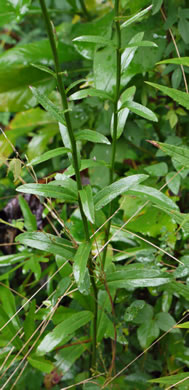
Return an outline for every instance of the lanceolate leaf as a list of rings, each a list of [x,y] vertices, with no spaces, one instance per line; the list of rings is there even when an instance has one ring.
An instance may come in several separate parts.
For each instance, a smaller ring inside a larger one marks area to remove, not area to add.
[[[173,58],[164,60],[157,63],[158,64],[176,64],[180,65],[189,66],[189,57],[176,57],[178,58]]]
[[[62,147],[54,149],[48,151],[42,155],[35,158],[30,161],[27,165],[27,166],[36,165],[48,160],[55,157],[63,155],[71,151],[70,150],[70,149]]]
[[[87,218],[90,222],[94,224],[95,220],[94,209],[94,203],[93,199],[92,190],[90,185],[86,185],[79,193],[80,193],[81,203],[82,201],[83,210]]]
[[[107,282],[109,287],[120,288],[131,288],[148,287],[159,286],[170,282],[171,280],[168,274],[162,272],[161,270],[155,269],[152,267],[145,267],[141,264],[137,264],[133,265],[129,265],[121,270],[107,272],[106,277]]]
[[[51,351],[57,346],[61,343],[63,343],[66,338],[67,342],[73,336],[75,331],[88,323],[93,317],[93,316],[92,312],[88,311],[81,311],[77,313],[72,315],[68,318],[63,321],[55,327],[53,331],[52,331],[47,334],[39,345],[37,349],[37,354],[42,355],[44,355]]]
[[[98,97],[104,100],[113,100],[111,96],[106,92],[105,92],[102,90],[97,89],[93,88],[86,88],[88,89],[83,89],[79,91],[76,92],[70,96],[69,97],[70,100],[77,100],[82,99],[87,97],[92,96]]]
[[[124,102],[120,109],[121,110],[125,108],[127,108],[131,111],[140,116],[144,118],[152,121],[157,122],[158,120],[156,116],[151,110],[144,106],[140,104],[133,101],[127,101],[125,102]]]
[[[123,73],[128,67],[132,60],[137,49],[137,46],[131,46],[133,47],[129,47],[124,50],[121,56],[121,69]],[[138,42],[142,41],[144,34],[143,32],[139,32],[129,41],[129,45],[133,45],[136,43],[134,42]]]
[[[182,383],[188,384],[189,382],[189,377],[188,373],[179,373],[181,374],[167,376],[154,379],[148,381],[151,383],[156,383],[168,385],[173,385],[178,383],[179,382],[185,380],[183,379],[188,379],[188,381],[186,380]]]
[[[121,29],[122,29],[126,27],[127,27],[133,23],[134,23],[144,16],[147,13],[151,10],[152,6],[151,4],[150,6],[143,10],[138,13],[126,21],[121,25]]]
[[[38,184],[33,183],[29,184],[25,184],[17,188],[17,192],[27,193],[41,196],[46,197],[56,198],[60,199],[64,201],[69,201],[74,202],[72,201],[77,201],[77,195],[74,193],[68,188],[63,188],[55,185],[45,184]]]
[[[84,140],[96,143],[101,143],[110,144],[110,143],[107,137],[106,137],[102,134],[98,132],[86,129],[87,130],[83,129],[85,130],[81,130],[75,133],[75,139],[78,140]]]
[[[148,175],[140,174],[138,175],[134,175],[121,179],[114,183],[104,188],[96,194],[94,198],[95,207],[96,211],[100,209],[110,202],[119,195],[125,192],[130,188],[136,184],[141,182],[148,178]]]
[[[173,158],[179,163],[184,167],[189,167],[189,148],[185,147],[182,147],[168,144],[155,141],[148,141],[150,142],[155,146],[159,147],[163,152]]]
[[[31,233],[24,233],[17,236],[15,240],[20,243],[36,249],[37,249],[54,254],[59,255],[67,259],[70,259],[74,257],[75,251],[68,240],[59,237],[53,236],[55,235],[39,232],[33,233],[29,232]]]
[[[63,115],[54,103],[53,103],[43,94],[36,88],[32,87],[30,87],[31,90],[33,94],[37,100],[52,116],[55,120],[63,124],[65,124],[65,121]]]
[[[22,211],[23,217],[24,215],[24,220],[25,226],[28,231],[33,231],[37,230],[36,216],[32,213],[28,204],[26,200],[20,195],[19,196],[19,203]]]
[[[85,42],[97,44],[101,46],[109,45],[113,45],[113,43],[112,41],[105,38],[101,36],[89,35],[83,35],[85,36],[80,36],[73,39],[74,44],[75,43],[80,42]]]
[[[157,44],[153,43],[155,42],[149,41],[138,41],[140,42],[131,43],[126,45],[127,48],[134,47],[158,47]]]
[[[171,199],[161,192],[154,188],[148,186],[138,185],[134,185],[136,186],[132,186],[132,188],[128,189],[128,194],[141,196],[146,200],[147,200],[151,201],[159,206],[165,207],[169,209],[177,210],[179,208],[178,207]]]
[[[189,95],[185,92],[180,91],[176,89],[171,88],[161,85],[155,83],[147,82],[145,82],[149,85],[155,88],[156,88],[162,92],[166,95],[167,95],[182,106],[188,109],[189,109]]]
[[[86,272],[88,273],[88,269],[86,268],[88,259],[90,254],[91,247],[91,243],[85,242],[81,244],[80,245],[75,255],[74,260],[73,271],[76,282],[79,288],[80,288],[80,286],[84,287],[82,285],[84,281]]]
[[[129,114],[129,109],[127,108],[120,109],[120,108],[125,101],[131,101],[133,100],[136,89],[136,88],[137,87],[133,86],[124,91],[121,96],[119,101],[118,102],[118,109],[119,107],[118,115],[117,134],[117,139],[120,137],[124,130],[125,125],[127,118]],[[111,126],[111,135],[113,139],[114,118],[114,114],[112,115]]]

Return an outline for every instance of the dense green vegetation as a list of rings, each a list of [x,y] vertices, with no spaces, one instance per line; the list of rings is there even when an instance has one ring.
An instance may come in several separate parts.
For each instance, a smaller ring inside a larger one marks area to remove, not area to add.
[[[189,191],[189,115],[188,75],[189,71],[189,8],[186,0],[128,0],[0,0],[0,276],[0,384],[2,390],[71,389],[96,390],[100,389],[147,390],[170,389],[189,390],[188,368],[189,364],[188,334],[189,322]]]

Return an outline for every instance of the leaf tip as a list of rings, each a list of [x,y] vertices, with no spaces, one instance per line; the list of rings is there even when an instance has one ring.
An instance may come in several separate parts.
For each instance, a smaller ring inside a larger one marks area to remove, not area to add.
[[[146,140],[146,142],[147,142],[158,148],[160,148],[159,144],[157,144],[159,143],[153,140]]]

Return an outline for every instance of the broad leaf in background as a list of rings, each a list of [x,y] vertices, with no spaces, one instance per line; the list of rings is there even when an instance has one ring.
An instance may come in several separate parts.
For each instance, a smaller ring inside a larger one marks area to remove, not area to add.
[[[55,86],[55,79],[51,75],[31,66],[31,63],[45,64],[52,65],[52,55],[50,45],[48,40],[41,40],[23,45],[19,45],[6,51],[0,55],[0,111],[6,111],[15,112],[28,109],[35,106],[37,102],[36,98],[32,94],[28,87],[30,85],[36,86],[43,95],[46,91],[47,95]],[[61,62],[68,62],[78,60],[80,57],[72,46],[59,42],[58,47],[59,57]]]
[[[166,95],[167,95],[182,106],[188,109],[189,109],[189,95],[185,92],[180,91],[176,89],[167,87],[165,86],[150,82],[145,81],[147,82],[145,83],[161,91],[162,92]]]
[[[78,286],[79,290],[81,293],[85,293],[89,290],[90,282],[89,276],[89,272],[87,268],[87,264],[90,253],[91,247],[91,243],[87,242],[85,242],[80,244],[79,248],[78,248],[74,258],[74,262],[73,269],[74,277]]]
[[[7,0],[1,0],[0,5],[0,26],[2,26],[6,24],[10,24],[12,22],[20,22],[23,17],[27,12],[31,3],[31,0],[21,0],[17,1]]]

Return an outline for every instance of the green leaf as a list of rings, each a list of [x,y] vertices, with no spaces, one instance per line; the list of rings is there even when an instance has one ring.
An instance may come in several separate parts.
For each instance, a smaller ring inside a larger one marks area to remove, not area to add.
[[[181,373],[179,374],[168,376],[158,378],[149,380],[148,382],[152,383],[156,383],[168,385],[173,385],[185,379],[189,381],[189,377],[188,373]],[[185,382],[186,384],[186,381]]]
[[[133,86],[124,91],[121,96],[119,101],[118,102],[118,109],[119,107],[118,115],[117,134],[117,139],[119,139],[124,130],[125,125],[127,118],[129,114],[129,109],[127,108],[121,110],[120,108],[123,103],[128,100],[133,100],[136,89],[136,88],[137,87]],[[111,126],[111,135],[113,139],[113,134],[114,118],[114,114],[112,115]]]
[[[36,304],[35,300],[32,300],[30,304],[29,310],[26,316],[23,327],[24,327],[24,334],[25,342],[29,340],[29,339],[32,335],[35,330],[35,312]]]
[[[33,231],[37,230],[37,224],[35,215],[31,212],[30,208],[26,200],[20,195],[18,197],[21,210],[24,217],[24,222],[25,226],[28,231]]]
[[[179,209],[178,208],[178,206],[167,196],[161,192],[154,188],[147,186],[137,185],[133,185],[131,189],[128,189],[128,194],[141,196],[146,200],[148,200],[156,204],[161,207],[161,206],[164,207],[175,210]]]
[[[90,253],[91,247],[91,243],[87,242],[83,242],[78,248],[74,258],[74,262],[73,269],[74,277],[78,286],[80,292],[83,292],[83,286],[85,279],[89,279],[88,280],[90,286],[89,277],[89,273],[87,268],[87,264]],[[86,275],[87,273],[87,277]]]
[[[18,1],[6,0],[1,0],[0,5],[0,26],[4,26],[5,24],[9,24],[12,22],[20,22],[24,15],[28,12],[31,1],[31,0]]]
[[[133,23],[134,23],[144,16],[147,13],[151,10],[152,6],[151,4],[150,6],[139,12],[135,15],[126,21],[121,25],[121,29],[125,29],[123,28],[127,27]]]
[[[160,163],[154,164],[144,168],[147,173],[152,176],[158,177],[165,176],[168,172],[168,167],[166,163],[162,162]]]
[[[185,44],[189,44],[189,24],[188,20],[184,17],[180,17],[178,25],[178,29],[182,38],[185,43]]]
[[[134,175],[121,179],[114,183],[104,188],[95,195],[94,199],[95,209],[98,210],[105,206],[105,205],[109,203],[119,195],[127,191],[128,191],[129,188],[133,186],[137,183],[139,183],[147,179],[149,175],[140,174],[138,175]]]
[[[16,158],[13,158],[10,162],[8,168],[8,172],[11,171],[13,173],[14,177],[14,181],[16,181],[19,177],[20,176],[22,167],[21,160]]]
[[[160,148],[163,152],[173,158],[179,163],[184,167],[189,167],[189,148],[185,147],[182,147],[168,144],[155,141],[148,141],[150,142],[155,146]]]
[[[56,78],[56,74],[53,70],[48,67],[44,65],[39,64],[35,64],[31,63],[30,65],[40,70],[50,74],[52,76]]]
[[[25,233],[21,234],[16,237],[16,242],[19,242],[24,245],[50,253],[59,255],[67,259],[72,259],[75,253],[75,251],[68,240],[59,237],[53,236],[55,235],[39,232],[33,233],[29,232],[31,233]]]
[[[84,159],[86,160],[81,160],[81,165],[79,169],[81,171],[85,169],[96,167],[102,167],[109,165],[103,161],[98,161],[91,159]],[[63,174],[59,174],[59,173],[54,177],[58,180],[63,180],[67,177],[73,176],[75,172],[73,167],[71,164],[65,171]]]
[[[189,66],[189,57],[176,57],[178,58],[174,58],[163,60],[158,62],[157,64],[176,64],[185,66]]]
[[[134,265],[129,265],[121,270],[107,271],[106,280],[109,287],[118,288],[124,288],[128,289],[132,288],[133,289],[141,287],[141,288],[146,287],[154,287],[162,285],[170,282],[171,280],[168,274],[164,273],[160,270],[145,266],[142,264],[136,264]]]
[[[49,181],[49,186],[60,186],[64,189],[69,191],[72,195],[76,195],[77,193],[77,186],[76,181],[70,178],[66,177],[64,179],[60,180],[54,180],[50,182]]]
[[[44,355],[51,351],[57,346],[61,343],[63,345],[65,338],[66,340],[71,339],[74,334],[74,332],[80,328],[88,323],[93,317],[93,316],[92,312],[88,311],[81,311],[77,313],[72,315],[67,319],[66,319],[56,326],[52,331],[47,334],[39,345],[37,349],[37,354],[40,355]]]
[[[49,373],[49,374],[53,371],[54,367],[54,365],[51,361],[46,359],[42,357],[36,356],[36,354],[31,354],[27,359],[31,366],[35,368],[44,373]]]
[[[179,190],[181,182],[181,178],[180,175],[175,172],[169,172],[166,176],[166,182],[168,187],[174,195],[178,195]]]
[[[63,155],[71,151],[70,150],[70,149],[64,147],[60,147],[60,148],[53,149],[48,151],[42,155],[37,157],[36,157],[30,161],[27,165],[28,166],[33,166],[41,163],[55,157]]]
[[[92,96],[98,97],[104,100],[113,100],[111,96],[111,95],[106,92],[105,91],[93,88],[86,88],[88,89],[83,89],[74,93],[75,94],[70,95],[69,98],[71,100],[79,100],[87,97]]]
[[[178,328],[189,329],[189,322],[185,322],[177,325],[175,325],[175,328]]]
[[[3,266],[8,266],[13,264],[19,262],[23,261],[31,256],[31,253],[29,252],[23,251],[22,253],[16,254],[16,253],[12,255],[8,255],[0,256],[0,267]]]
[[[40,184],[32,183],[30,184],[26,184],[19,186],[16,190],[19,192],[32,194],[47,197],[57,198],[63,201],[68,201],[72,202],[77,201],[77,194],[72,192],[69,188],[63,188],[55,185],[47,184]]]
[[[137,329],[137,336],[140,344],[143,349],[144,349],[148,348],[151,344],[159,335],[159,328],[155,320],[151,319],[152,320],[146,321]]]
[[[157,324],[159,328],[165,332],[166,332],[176,325],[176,321],[174,319],[169,313],[164,312],[160,312],[156,315],[155,319]]]
[[[89,185],[87,185],[80,191],[79,192],[81,200],[82,206],[83,206],[83,210],[88,220],[93,224],[95,223],[94,205],[93,197],[92,192],[91,186]]]
[[[159,12],[160,9],[163,3],[163,0],[153,0],[152,3],[153,6],[152,11],[152,15],[154,15]]]
[[[57,364],[57,365],[61,371],[65,374],[66,372],[70,370],[71,367],[74,363],[82,354],[88,348],[90,344],[89,343],[87,344],[83,343],[82,344],[83,340],[81,337],[78,341],[79,345],[69,346],[69,348],[64,349],[58,352],[55,356]]]
[[[5,51],[0,56],[0,111],[4,111],[15,112],[28,109],[35,106],[37,103],[36,99],[28,87],[29,84],[37,88],[42,94],[51,92],[55,86],[56,82],[55,78],[41,70],[33,67],[30,63],[45,64],[51,67],[53,59],[52,53],[49,41],[46,39],[44,40],[36,40],[30,43],[16,45],[15,47]],[[81,57],[72,46],[59,41],[57,49],[58,50],[59,58],[61,63],[77,60]]]
[[[121,56],[121,69],[122,73],[127,70],[128,67],[132,60],[137,49],[137,46],[131,46],[133,47],[129,47],[124,50]],[[133,45],[137,42],[138,42],[142,41],[144,34],[143,32],[139,32],[129,41],[129,45]]]
[[[112,41],[107,39],[102,36],[88,35],[85,35],[74,38],[73,41],[74,43],[81,42],[85,42],[97,44],[101,46],[109,45],[113,46],[115,44]]]
[[[65,121],[62,113],[57,107],[54,103],[53,103],[43,94],[36,88],[32,87],[30,87],[31,90],[33,94],[39,103],[50,113],[55,120],[65,125]]]
[[[86,129],[78,131],[75,134],[75,139],[78,140],[84,140],[96,143],[101,143],[110,144],[110,143],[107,137],[106,137],[102,134],[95,131],[89,130],[87,129],[85,130]]]
[[[124,109],[122,108],[127,108],[131,111],[140,116],[144,118],[152,121],[157,122],[158,120],[156,116],[151,110],[144,106],[140,104],[133,101],[127,101],[121,106],[120,110]]]
[[[128,44],[126,44],[126,48],[137,47],[158,47],[158,45],[151,41],[141,41],[137,42]]]
[[[156,88],[173,99],[175,101],[186,108],[189,109],[189,95],[185,92],[180,91],[176,89],[166,87],[166,86],[161,85],[154,83],[148,82],[146,81],[145,83],[155,88]]]

